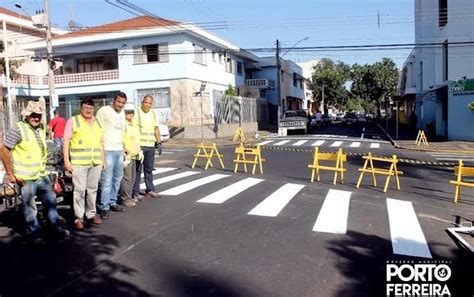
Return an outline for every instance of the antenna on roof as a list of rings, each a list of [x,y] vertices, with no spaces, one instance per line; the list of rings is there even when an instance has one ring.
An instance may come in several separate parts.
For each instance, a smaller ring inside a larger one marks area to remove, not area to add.
[[[80,31],[83,27],[82,25],[74,21],[74,8],[72,4],[70,6],[69,20],[70,19],[68,22],[68,26],[70,31]]]

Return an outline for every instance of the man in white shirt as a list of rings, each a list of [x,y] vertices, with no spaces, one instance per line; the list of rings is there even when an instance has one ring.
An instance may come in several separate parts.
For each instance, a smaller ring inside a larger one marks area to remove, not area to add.
[[[120,92],[115,94],[112,104],[108,106],[104,106],[98,110],[96,118],[102,126],[104,133],[103,137],[104,147],[105,168],[101,176],[101,197],[99,207],[102,219],[107,219],[109,211],[120,212],[125,210],[117,204],[117,196],[123,175],[124,149],[123,142],[123,138],[125,131],[125,116],[123,108],[127,101],[126,93]]]

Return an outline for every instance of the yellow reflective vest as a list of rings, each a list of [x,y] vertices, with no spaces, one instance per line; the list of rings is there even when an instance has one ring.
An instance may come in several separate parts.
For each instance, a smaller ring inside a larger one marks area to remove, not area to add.
[[[42,150],[38,143],[33,129],[27,122],[19,122],[15,125],[19,128],[21,136],[21,142],[15,145],[12,151],[13,163],[13,170],[16,177],[26,180],[35,180],[46,175],[46,161],[47,157],[46,134],[43,124],[39,128],[40,138],[43,145]]]
[[[143,112],[141,106],[137,111],[137,118],[136,123],[138,124],[140,131],[140,145],[147,147],[154,147],[156,140],[154,132],[157,125],[156,118],[155,114],[153,110],[151,110],[147,113]]]
[[[103,131],[102,127],[96,119],[91,127],[81,115],[77,115],[72,118],[73,135],[70,142],[70,156],[71,164],[84,166],[93,165],[98,165],[102,163],[101,154]]]
[[[134,159],[135,159],[141,150],[139,140],[140,142],[140,135],[139,128],[136,124],[126,121],[124,137],[124,147],[130,154],[133,160]]]

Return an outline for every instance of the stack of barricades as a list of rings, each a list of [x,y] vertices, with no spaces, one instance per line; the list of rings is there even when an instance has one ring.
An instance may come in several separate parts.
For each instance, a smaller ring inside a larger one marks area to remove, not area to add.
[[[415,143],[418,147],[419,146],[422,144],[426,145],[427,146],[429,145],[427,139],[427,138],[424,131],[423,130],[419,130],[416,138]]]

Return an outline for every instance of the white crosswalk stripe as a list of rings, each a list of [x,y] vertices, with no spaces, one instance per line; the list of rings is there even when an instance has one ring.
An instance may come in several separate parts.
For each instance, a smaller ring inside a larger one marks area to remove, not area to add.
[[[314,146],[320,146],[325,143],[325,140],[319,140],[315,142],[311,145]]]
[[[247,214],[251,215],[266,216],[273,217],[277,216],[280,212],[291,200],[300,191],[304,188],[304,185],[295,184],[287,183],[274,192],[254,208]]]
[[[276,146],[280,146],[285,144],[291,141],[289,140],[285,140],[281,141],[277,143],[275,143]]]
[[[458,160],[462,160],[466,162],[474,162],[474,154],[451,153],[450,153],[432,153],[430,155],[439,161],[447,161],[458,162]]]
[[[263,145],[261,146],[272,143],[274,141],[270,140],[266,140],[268,141],[264,141],[257,144],[258,145]]]
[[[347,224],[350,200],[351,192],[331,189],[328,193],[325,199],[314,226],[313,231],[330,233],[341,234],[345,234],[347,229]]]
[[[387,205],[393,253],[396,254],[428,258],[432,258],[429,248],[420,225],[417,218],[415,211],[411,202],[387,198]]]
[[[158,168],[153,170],[152,173],[153,175],[158,174],[160,174],[172,171],[177,170],[177,168],[169,167],[160,167]],[[144,173],[141,173],[141,177],[144,177]]]
[[[342,145],[343,141],[334,141],[331,145],[331,147],[340,147]]]
[[[352,142],[350,146],[351,147],[360,147],[361,143],[359,142]]]
[[[297,142],[292,145],[294,146],[300,146],[309,141],[307,140],[299,140],[301,141],[297,141]]]
[[[174,196],[179,195],[183,193],[204,185],[208,184],[215,181],[228,177],[230,175],[218,174],[214,174],[200,179],[189,182],[161,192],[159,194],[163,195],[167,195]]]
[[[380,148],[380,143],[371,143],[370,146],[370,148]]]
[[[201,172],[193,171],[186,171],[184,172],[173,175],[161,178],[155,179],[153,181],[153,185],[158,185],[166,183],[172,181],[187,177],[198,174]],[[144,189],[146,188],[145,183],[141,183],[140,185],[140,189]]]
[[[255,185],[265,180],[262,179],[251,178],[247,178],[228,186],[213,193],[197,201],[201,203],[209,203],[220,204],[226,201],[242,192]]]

